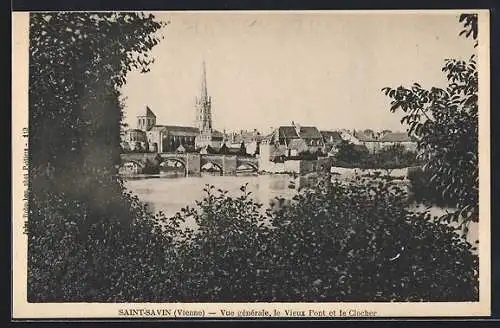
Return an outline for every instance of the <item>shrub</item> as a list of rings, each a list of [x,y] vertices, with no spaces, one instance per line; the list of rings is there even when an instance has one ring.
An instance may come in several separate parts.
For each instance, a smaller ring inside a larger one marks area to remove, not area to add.
[[[207,196],[201,201],[197,202],[197,208],[185,208],[176,216],[181,220],[188,218],[194,219],[199,227],[196,231],[190,231],[187,235],[187,239],[179,248],[179,267],[182,268],[183,278],[180,282],[182,291],[179,300],[188,302],[211,301],[237,301],[246,300],[257,301],[267,294],[268,285],[263,273],[269,268],[266,255],[266,250],[269,245],[269,231],[264,222],[264,217],[260,209],[262,205],[255,202],[247,191],[245,185],[241,189],[242,193],[240,197],[229,197],[227,191],[217,190],[212,186],[207,186],[204,190]]]
[[[273,243],[272,284],[280,287],[274,289],[273,300],[286,301],[421,301],[454,301],[475,300],[478,296],[478,258],[469,251],[473,248],[449,227],[432,221],[427,214],[408,212],[405,192],[394,183],[362,178],[356,182],[346,184],[322,182],[313,190],[300,194],[295,200],[297,204],[284,207],[273,215],[272,222],[274,227],[271,239]]]
[[[471,252],[472,246],[462,239],[452,228],[432,220],[428,214],[414,213],[407,210],[406,194],[396,183],[370,179],[361,179],[354,183],[343,184],[320,181],[316,186],[301,193],[290,203],[284,202],[273,212],[269,211],[264,215],[260,205],[254,202],[246,191],[239,198],[230,198],[225,191],[215,192],[211,186],[207,190],[207,197],[194,209],[185,210],[179,217],[193,216],[201,227],[191,235],[186,243],[179,246],[179,265],[184,273],[181,301],[278,301],[285,302],[308,301],[453,301],[478,300],[478,257]]]
[[[26,227],[30,239],[28,255],[28,302],[127,302],[163,299],[165,290],[175,290],[169,281],[167,272],[175,272],[173,235],[175,228],[162,232],[158,219],[146,210],[138,200],[128,194],[123,194],[123,204],[108,205],[105,209],[98,210],[90,204],[81,200],[71,200],[65,195],[49,193],[44,199],[35,199],[37,212],[32,213]],[[131,218],[127,225],[125,218]]]
[[[424,171],[421,167],[416,167],[408,170],[408,178],[410,182],[410,199],[415,202],[419,203],[423,203],[427,205],[436,205],[442,207],[452,207],[456,206],[456,202],[450,197],[437,190],[437,188],[432,184],[431,180],[433,173],[429,171]]]

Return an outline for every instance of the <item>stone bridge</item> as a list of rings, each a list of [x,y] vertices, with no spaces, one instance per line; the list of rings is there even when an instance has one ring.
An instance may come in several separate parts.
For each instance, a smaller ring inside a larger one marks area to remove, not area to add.
[[[200,176],[202,167],[210,163],[220,171],[222,175],[230,176],[235,175],[239,168],[243,165],[250,167],[256,172],[258,171],[258,158],[232,155],[212,154],[180,153],[126,153],[121,155],[122,162],[120,169],[125,170],[129,173],[144,173],[145,168],[149,167],[153,167],[157,168],[161,167],[163,163],[171,162],[175,162],[184,169],[186,176]]]

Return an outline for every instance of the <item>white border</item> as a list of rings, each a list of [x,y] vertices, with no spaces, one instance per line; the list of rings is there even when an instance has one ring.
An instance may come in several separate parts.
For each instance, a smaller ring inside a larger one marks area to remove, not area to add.
[[[489,49],[489,10],[470,10],[466,12],[477,12],[479,16],[479,37],[478,56],[480,100],[479,129],[480,150],[479,154],[480,202],[479,243],[480,265],[480,302],[458,302],[395,303],[169,303],[133,303],[121,304],[99,303],[27,303],[27,237],[23,232],[25,219],[23,214],[24,206],[23,196],[25,189],[24,184],[23,155],[27,145],[27,139],[22,136],[23,128],[27,128],[28,116],[28,40],[29,12],[13,12],[12,17],[13,62],[12,67],[13,88],[12,93],[12,182],[13,201],[12,234],[13,239],[12,258],[13,262],[12,275],[13,290],[12,299],[12,315],[14,319],[31,318],[120,318],[172,318],[179,317],[178,309],[204,311],[204,318],[221,318],[220,309],[232,310],[236,314],[242,310],[261,310],[266,309],[276,318],[286,318],[274,316],[274,310],[280,311],[283,315],[285,309],[309,312],[309,310],[324,310],[328,314],[335,309],[337,315],[326,319],[342,318],[339,314],[341,309],[349,318],[349,311],[361,311],[376,312],[370,317],[477,316],[486,316],[490,315],[490,188],[490,149],[489,124],[490,120]],[[323,15],[328,14],[368,14],[381,13],[400,14],[404,13],[425,14],[440,14],[454,12],[458,14],[462,10],[397,10],[370,10],[363,11],[236,11],[237,14],[255,13],[264,14],[294,14],[303,13]],[[171,314],[149,316],[119,316],[119,309],[149,309],[154,310],[169,309]],[[228,11],[192,11],[188,13],[201,13],[205,14],[224,13],[228,15]]]

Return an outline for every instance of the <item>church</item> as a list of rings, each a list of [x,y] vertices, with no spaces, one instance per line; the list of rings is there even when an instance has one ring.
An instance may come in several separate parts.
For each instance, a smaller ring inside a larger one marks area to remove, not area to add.
[[[203,148],[210,147],[218,149],[224,144],[224,134],[214,129],[212,123],[212,100],[210,96],[208,96],[206,70],[205,62],[203,62],[200,94],[196,99],[196,123],[199,133],[195,141],[196,148]]]
[[[127,151],[169,152],[196,152],[205,150],[210,147],[218,150],[224,143],[224,134],[214,129],[212,122],[212,98],[208,96],[205,61],[203,62],[200,93],[196,98],[195,108],[196,114],[195,126],[159,125],[157,123],[156,116],[149,106],[146,106],[144,113],[137,116],[137,128],[125,131],[122,142],[122,148]]]

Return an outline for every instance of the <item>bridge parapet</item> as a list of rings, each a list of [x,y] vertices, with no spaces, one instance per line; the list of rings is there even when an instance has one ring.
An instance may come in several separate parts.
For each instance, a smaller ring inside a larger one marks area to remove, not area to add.
[[[122,165],[126,163],[137,163],[144,167],[146,163],[158,162],[157,164],[170,160],[174,160],[181,163],[185,167],[186,176],[199,176],[201,173],[201,167],[208,163],[214,164],[222,169],[222,174],[226,176],[236,175],[237,168],[242,165],[247,165],[253,167],[257,172],[258,168],[258,159],[250,157],[243,157],[235,155],[203,154],[191,153],[126,153],[121,155]]]

